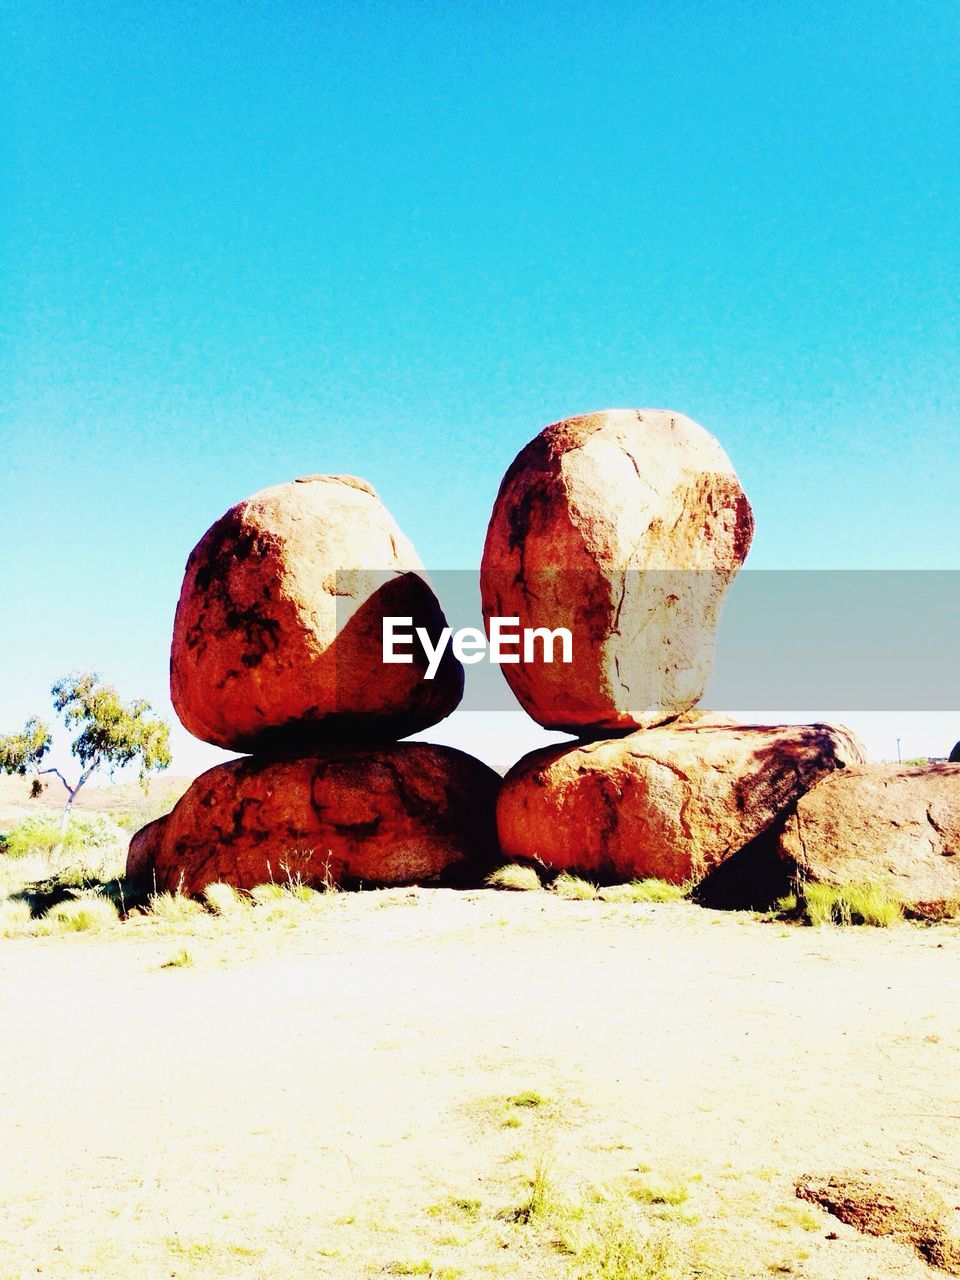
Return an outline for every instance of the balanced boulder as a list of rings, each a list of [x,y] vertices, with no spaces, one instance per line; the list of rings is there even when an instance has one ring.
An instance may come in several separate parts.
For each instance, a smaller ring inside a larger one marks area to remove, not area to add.
[[[317,475],[269,488],[234,506],[210,528],[190,555],[175,618],[171,657],[171,695],[176,712],[189,732],[215,745],[238,751],[308,750],[333,743],[390,741],[435,724],[456,708],[463,691],[463,669],[448,648],[433,679],[426,680],[427,659],[421,646],[415,647],[410,664],[383,662],[383,617],[408,617],[435,642],[446,620],[415,551],[368,483],[349,476]]]
[[[780,839],[780,853],[802,879],[834,884],[885,883],[897,898],[919,914],[936,915],[960,901],[960,764],[935,763],[921,766],[875,765],[850,769],[824,780],[800,800],[794,813],[788,819]]]
[[[568,629],[572,639],[572,662],[543,661],[543,644],[502,669],[519,702],[540,725],[585,735],[657,725],[677,717],[699,700],[711,672],[718,613],[729,585],[747,555],[753,532],[752,511],[730,462],[720,445],[705,429],[681,414],[658,410],[608,410],[549,425],[520,452],[503,479],[489,525],[481,569],[483,612],[489,630],[493,617],[518,617],[522,628]]]
[[[311,885],[479,884],[496,859],[495,799],[501,781],[496,773],[477,759],[451,748],[415,742],[382,747],[330,750],[296,758],[268,760],[237,759],[211,769],[197,778],[167,817],[154,857],[153,870],[159,889],[194,895],[215,880],[245,889],[294,876]],[[130,858],[141,856],[133,838]]]
[[[863,748],[847,730],[826,725],[764,727],[730,725],[705,719],[641,731],[620,738],[550,747],[526,755],[506,775],[497,805],[498,830],[504,856],[538,860],[556,870],[574,870],[612,881],[654,876],[674,883],[697,882],[770,828],[780,815],[826,775],[864,759]]]

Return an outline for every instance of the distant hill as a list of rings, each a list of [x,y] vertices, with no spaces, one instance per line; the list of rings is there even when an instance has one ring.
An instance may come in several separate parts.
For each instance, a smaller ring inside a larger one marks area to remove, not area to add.
[[[144,820],[159,802],[180,796],[193,779],[176,775],[160,775],[149,780],[146,791],[136,782],[88,784],[82,788],[75,802],[75,812],[100,813],[116,816],[125,813],[143,814]],[[61,812],[66,799],[65,789],[58,779],[48,777],[41,779],[44,785],[43,795],[35,799],[30,798],[31,778],[0,777],[0,832],[6,831],[27,817]]]

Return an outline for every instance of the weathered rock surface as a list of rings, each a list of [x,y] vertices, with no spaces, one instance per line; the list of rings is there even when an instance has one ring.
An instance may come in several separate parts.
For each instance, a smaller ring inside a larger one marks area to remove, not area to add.
[[[683,415],[661,410],[608,410],[549,425],[521,451],[504,476],[490,522],[482,561],[481,584],[485,620],[494,616],[519,617],[521,627],[569,628],[573,639],[571,664],[524,660],[501,668],[520,703],[542,725],[583,735],[656,725],[676,717],[698,702],[711,672],[717,619],[725,593],[748,552],[753,532],[753,514],[728,457],[710,433]]]
[[[802,794],[831,772],[864,760],[863,748],[847,730],[826,725],[763,727],[728,725],[707,720],[640,731],[621,738],[541,749],[524,757],[506,775],[497,806],[499,837],[505,857],[538,858],[551,868],[575,870],[609,880],[656,877],[676,883],[699,881],[766,831]]]
[[[153,864],[159,889],[196,895],[210,882],[223,881],[242,889],[299,874],[307,884],[321,885],[328,877],[338,884],[391,885],[438,883],[477,884],[496,861],[495,799],[501,779],[479,760],[451,748],[413,742],[377,748],[330,750],[304,757],[263,761],[244,757],[215,767],[196,779],[167,818]]]
[[[161,843],[166,821],[166,815],[150,822],[133,834],[129,845],[125,873],[126,877],[147,878],[152,876],[158,851]]]
[[[354,477],[318,475],[266,489],[233,507],[211,527],[189,557],[175,621],[171,657],[171,699],[188,731],[213,744],[237,751],[304,750],[346,741],[389,741],[435,724],[454,709],[462,696],[463,670],[448,648],[434,680],[425,681],[426,659],[418,645],[413,664],[383,664],[382,620],[385,615],[410,617],[435,639],[446,621],[416,553],[370,486]]]
[[[960,764],[930,764],[921,766],[869,765],[827,778],[800,800],[795,813],[788,818],[780,840],[780,855],[806,879],[828,883],[886,882],[902,901],[922,914],[937,914],[947,905],[960,901]]]
[[[863,1170],[824,1176],[806,1175],[797,1180],[796,1191],[797,1197],[817,1205],[844,1223],[867,1235],[892,1237],[900,1243],[912,1247],[929,1264],[953,1275],[960,1275],[960,1239],[951,1226],[952,1207],[930,1182],[887,1173],[881,1179],[874,1172]]]

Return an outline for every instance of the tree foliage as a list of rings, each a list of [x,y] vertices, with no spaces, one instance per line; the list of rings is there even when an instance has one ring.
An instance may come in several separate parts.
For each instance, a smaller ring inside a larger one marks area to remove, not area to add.
[[[35,717],[28,720],[22,731],[0,736],[0,772],[20,775],[53,773],[61,779],[68,792],[68,809],[77,792],[95,771],[105,767],[111,772],[117,768],[139,761],[141,782],[150,774],[170,765],[169,728],[165,722],[154,715],[149,703],[141,699],[125,704],[115,689],[94,672],[85,672],[60,679],[51,690],[54,708],[61,716],[67,728],[79,730],[70,748],[82,767],[79,779],[73,787],[57,768],[43,766],[52,743],[52,735],[45,722]],[[32,794],[39,794],[41,786],[38,775],[33,781]]]
[[[52,735],[46,723],[38,718],[30,717],[21,732],[0,736],[0,772],[22,776],[39,771],[40,766],[52,743]],[[35,797],[43,790],[38,778],[34,778],[30,794]]]
[[[150,704],[143,698],[125,705],[114,687],[102,681],[96,673],[84,673],[59,680],[51,690],[54,706],[68,728],[79,727],[80,731],[70,748],[87,772],[105,766],[112,770],[139,760],[141,780],[151,773],[165,768],[170,764],[169,729],[166,723],[151,714]]]

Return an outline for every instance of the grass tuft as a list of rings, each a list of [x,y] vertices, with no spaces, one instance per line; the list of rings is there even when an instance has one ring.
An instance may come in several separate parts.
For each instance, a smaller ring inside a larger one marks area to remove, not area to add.
[[[568,873],[564,872],[553,882],[551,889],[558,897],[569,900],[586,900],[595,899],[598,895],[597,887],[588,881]]]
[[[474,1221],[479,1218],[481,1211],[481,1201],[473,1198],[451,1196],[442,1202],[431,1206],[427,1211],[430,1216],[445,1219]]]
[[[541,880],[533,867],[516,864],[510,864],[498,868],[487,877],[485,883],[488,887],[496,889],[518,891],[533,891],[541,889]]]
[[[251,906],[251,899],[247,896],[242,895],[231,885],[221,882],[216,882],[206,886],[203,891],[203,897],[208,906],[215,914],[225,917],[238,915],[249,910]]]
[[[31,931],[33,918],[29,903],[21,901],[5,900],[0,903],[0,935],[7,937],[14,937]]]
[[[324,895],[304,884],[296,881],[288,881],[280,884],[270,883],[258,885],[251,890],[249,899],[254,909],[253,914],[257,922],[264,921],[279,924],[295,925],[305,918]]]
[[[678,1206],[686,1202],[689,1196],[688,1188],[682,1184],[665,1182],[641,1182],[629,1189],[629,1196],[636,1201],[643,1204],[661,1206]]]
[[[273,882],[267,882],[256,886],[250,890],[250,896],[256,905],[267,905],[283,901],[286,895],[286,890],[284,885]]]
[[[876,927],[891,927],[903,919],[903,905],[888,887],[880,883],[854,883],[839,885],[807,883],[803,888],[800,908],[811,925],[864,925]]]
[[[629,1228],[615,1211],[609,1210],[588,1224],[575,1255],[577,1280],[673,1280],[677,1275],[668,1243],[661,1239],[650,1239]]]
[[[194,962],[191,953],[185,948],[181,948],[169,959],[160,966],[161,969],[166,969],[192,967]]]
[[[523,1109],[529,1109],[547,1106],[551,1100],[538,1092],[531,1090],[527,1090],[516,1094],[507,1096],[504,1100],[504,1106]]]
[[[553,1196],[548,1162],[545,1157],[541,1157],[535,1163],[528,1179],[526,1193],[519,1204],[500,1211],[498,1218],[522,1225],[529,1225],[544,1221],[555,1214],[559,1207]]]
[[[147,914],[161,922],[175,926],[194,919],[204,913],[202,905],[197,901],[178,892],[174,894],[169,893],[153,894],[148,901]]]
[[[677,885],[658,878],[646,878],[623,884],[608,886],[599,891],[599,897],[606,902],[666,903],[684,900],[688,890],[686,885]]]
[[[109,899],[102,897],[84,897],[63,901],[50,908],[43,917],[44,932],[78,932],[99,931],[116,925],[119,921],[119,915],[115,906]]]

